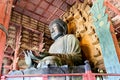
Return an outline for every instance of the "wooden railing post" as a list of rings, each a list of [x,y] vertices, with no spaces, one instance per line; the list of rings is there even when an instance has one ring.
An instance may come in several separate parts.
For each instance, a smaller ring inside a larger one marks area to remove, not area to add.
[[[43,78],[43,80],[48,80],[48,76],[46,75],[42,76]]]
[[[0,80],[6,80],[6,77],[5,76],[1,76]]]
[[[91,69],[90,65],[88,60],[86,60],[85,63],[85,76],[83,76],[83,80],[96,80],[95,77],[92,72]]]

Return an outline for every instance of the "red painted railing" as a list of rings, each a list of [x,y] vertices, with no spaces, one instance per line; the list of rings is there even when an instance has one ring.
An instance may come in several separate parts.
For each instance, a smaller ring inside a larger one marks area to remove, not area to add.
[[[69,76],[70,77],[71,76],[78,77],[82,76],[82,80],[96,80],[96,76],[119,76],[120,78],[120,74],[109,74],[97,73],[93,73],[90,71],[85,72],[87,73],[81,73],[67,74],[39,74],[25,75],[13,75],[15,76],[11,75],[7,75],[1,76],[1,80],[6,80],[8,78],[17,78],[30,77],[41,77],[42,79],[43,80],[48,80],[48,77],[60,77]],[[40,78],[40,80],[41,80],[41,79]]]

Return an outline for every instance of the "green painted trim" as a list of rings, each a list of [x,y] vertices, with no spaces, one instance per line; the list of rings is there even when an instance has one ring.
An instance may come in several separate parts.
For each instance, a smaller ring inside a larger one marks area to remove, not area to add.
[[[109,15],[105,14],[105,9],[106,9],[104,5],[103,7],[103,4],[104,0],[97,0],[93,5],[90,12],[92,13],[94,21],[94,24],[96,28],[96,32],[98,36],[99,39],[102,52],[102,54],[104,61],[105,66],[107,73],[120,73],[120,66],[116,51],[112,37],[110,30],[110,22],[108,22],[108,16]]]

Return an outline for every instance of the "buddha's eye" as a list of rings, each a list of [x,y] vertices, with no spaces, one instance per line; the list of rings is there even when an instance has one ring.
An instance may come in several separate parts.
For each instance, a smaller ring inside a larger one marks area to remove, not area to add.
[[[53,33],[55,32],[55,29],[53,27],[50,32]]]

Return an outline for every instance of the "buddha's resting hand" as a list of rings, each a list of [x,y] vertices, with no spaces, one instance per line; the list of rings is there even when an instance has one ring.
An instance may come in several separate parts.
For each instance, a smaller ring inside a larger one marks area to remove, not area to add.
[[[47,56],[50,56],[50,54],[45,52],[34,53],[33,51],[29,50],[23,52],[26,53],[30,55],[31,59],[36,60],[40,60]]]

